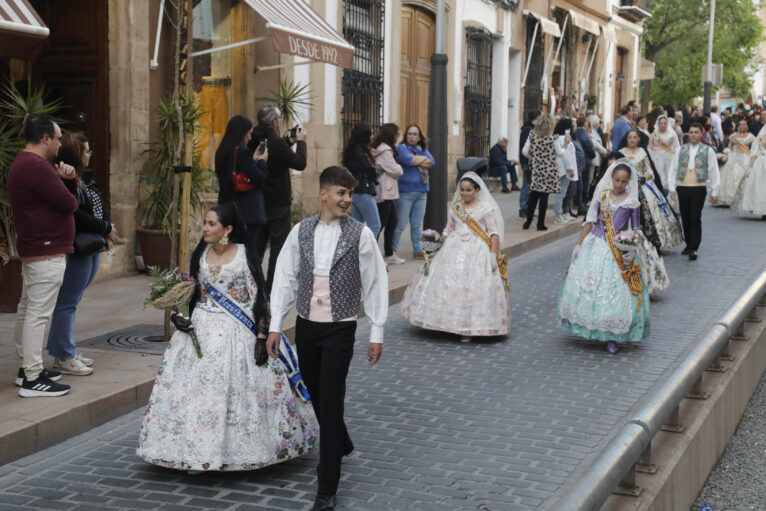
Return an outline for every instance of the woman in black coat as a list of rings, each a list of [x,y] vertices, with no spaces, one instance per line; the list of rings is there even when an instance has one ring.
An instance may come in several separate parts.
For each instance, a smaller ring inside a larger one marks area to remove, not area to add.
[[[370,147],[372,132],[370,125],[363,123],[359,123],[353,128],[343,154],[342,164],[354,175],[357,183],[352,204],[352,217],[357,220],[366,223],[377,239],[381,225],[377,204],[374,198],[376,192],[375,187],[378,175]]]
[[[268,147],[262,153],[256,149],[252,154],[248,149],[253,123],[245,116],[237,115],[230,119],[223,137],[215,153],[215,164],[219,185],[218,205],[223,205],[233,200],[236,204],[243,219],[247,226],[250,239],[255,241],[258,232],[266,223],[266,218],[262,185],[266,179],[267,173]],[[234,191],[233,172],[245,174],[250,183],[256,187],[243,192]]]

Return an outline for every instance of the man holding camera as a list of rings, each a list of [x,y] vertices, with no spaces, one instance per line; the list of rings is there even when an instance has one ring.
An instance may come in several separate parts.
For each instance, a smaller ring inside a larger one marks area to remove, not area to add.
[[[292,193],[290,173],[292,169],[301,171],[306,168],[307,158],[306,131],[299,126],[294,127],[286,137],[280,137],[280,112],[276,104],[270,103],[264,105],[257,113],[258,125],[254,127],[249,145],[251,152],[255,151],[263,138],[267,141],[268,157],[268,174],[263,186],[265,209],[267,223],[259,232],[257,238],[254,242],[258,257],[262,260],[267,246],[270,245],[270,251],[267,275],[266,292],[270,293],[274,277],[275,267],[278,256],[291,228],[291,211]],[[296,150],[291,149],[295,143]]]

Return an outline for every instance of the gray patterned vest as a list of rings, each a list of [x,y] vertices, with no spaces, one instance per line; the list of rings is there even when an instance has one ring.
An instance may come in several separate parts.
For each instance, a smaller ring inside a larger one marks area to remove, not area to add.
[[[329,277],[330,285],[330,300],[333,321],[339,321],[359,314],[361,297],[361,280],[358,255],[361,232],[365,225],[348,216],[340,218],[341,233],[333,259]],[[299,232],[300,262],[298,276],[298,290],[296,308],[299,315],[308,319],[313,288],[314,253],[314,232],[320,216],[316,215],[300,221]]]

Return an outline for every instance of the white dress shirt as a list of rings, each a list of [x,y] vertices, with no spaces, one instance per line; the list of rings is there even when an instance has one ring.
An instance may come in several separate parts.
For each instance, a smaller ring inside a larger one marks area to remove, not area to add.
[[[362,229],[359,245],[359,265],[365,314],[371,319],[370,343],[382,343],[384,324],[387,318],[389,293],[386,266],[371,230],[366,226]],[[281,332],[283,320],[295,302],[297,296],[300,261],[299,240],[299,223],[292,229],[281,250],[276,264],[271,296],[271,316],[270,332]],[[314,231],[314,266],[313,275],[323,277],[329,276],[337,244],[341,234],[340,220],[327,223],[319,220]]]
[[[554,145],[557,156],[557,160],[559,172],[559,177],[566,175],[570,181],[578,181],[578,170],[576,156],[576,152],[573,139],[572,138],[566,148],[564,146],[566,135],[560,135],[555,140]],[[573,175],[568,175],[571,170]]]
[[[696,145],[689,144],[689,162],[686,170],[695,171],[695,160],[698,150],[701,148],[708,151],[708,181],[711,191],[711,196],[717,197],[720,186],[720,174],[716,154],[712,148],[706,145],[700,143]],[[675,191],[678,184],[677,181],[683,179],[683,175],[679,175],[679,164],[680,150],[675,154],[671,165],[668,172],[668,188],[670,192]]]

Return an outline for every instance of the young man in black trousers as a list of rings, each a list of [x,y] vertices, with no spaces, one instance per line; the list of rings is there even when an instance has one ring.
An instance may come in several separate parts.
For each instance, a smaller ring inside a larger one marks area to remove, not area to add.
[[[688,130],[689,143],[681,146],[669,168],[668,185],[670,200],[678,200],[686,245],[682,255],[688,255],[690,260],[697,260],[698,256],[697,252],[701,242],[702,229],[701,216],[707,193],[707,185],[709,181],[711,192],[711,204],[716,204],[720,183],[720,174],[714,149],[700,142],[704,130],[703,126],[697,123],[692,123]]]
[[[303,220],[291,230],[277,260],[271,296],[271,324],[267,347],[270,357],[278,357],[283,319],[294,303],[298,312],[295,337],[300,369],[320,425],[320,459],[318,469],[318,491],[312,511],[329,511],[334,509],[340,476],[342,457],[351,453],[353,446],[343,419],[346,379],[353,354],[357,319],[360,309],[360,299],[364,294],[364,309],[372,324],[367,354],[369,365],[377,364],[382,352],[383,328],[387,315],[388,303],[388,283],[386,266],[371,230],[348,215],[356,181],[346,168],[334,166],[324,170],[320,177],[321,214]]]

